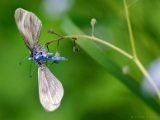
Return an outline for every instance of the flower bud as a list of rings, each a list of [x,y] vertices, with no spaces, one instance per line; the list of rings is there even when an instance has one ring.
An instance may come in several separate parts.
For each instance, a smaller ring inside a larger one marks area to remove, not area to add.
[[[129,66],[124,66],[122,70],[123,74],[127,75],[129,72]]]
[[[54,31],[52,29],[48,29],[47,32],[51,34],[54,34]]]
[[[75,53],[79,52],[79,49],[76,45],[75,47],[74,45],[73,50]]]
[[[95,18],[94,17],[91,21],[91,25],[94,26],[96,23],[97,22]]]

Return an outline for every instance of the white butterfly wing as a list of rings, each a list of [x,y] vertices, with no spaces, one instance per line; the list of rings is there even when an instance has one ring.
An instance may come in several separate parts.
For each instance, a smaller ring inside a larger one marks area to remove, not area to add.
[[[64,91],[62,85],[56,77],[52,74],[48,68],[44,65],[44,66],[38,68],[38,75],[39,89],[39,93],[40,101],[42,105],[45,109],[45,110],[51,112],[49,111],[53,111],[58,108],[61,102],[62,96],[63,98]]]
[[[18,8],[15,12],[15,20],[18,28],[20,32],[27,47],[31,50],[34,48],[35,44],[37,44],[39,39],[42,27],[42,23],[41,22],[36,15],[31,12],[29,12],[21,8]]]

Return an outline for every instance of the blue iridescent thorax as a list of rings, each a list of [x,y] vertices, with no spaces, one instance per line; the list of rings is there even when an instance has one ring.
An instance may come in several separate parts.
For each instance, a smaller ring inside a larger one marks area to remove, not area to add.
[[[65,58],[60,56],[60,53],[59,55],[58,50],[55,55],[54,57],[53,54],[54,53],[46,52],[46,49],[39,45],[35,45],[34,50],[33,48],[30,52],[30,58],[34,60],[34,62],[38,64],[38,66],[40,66],[46,62],[47,61],[54,62],[52,63],[57,63],[61,60],[68,60]]]

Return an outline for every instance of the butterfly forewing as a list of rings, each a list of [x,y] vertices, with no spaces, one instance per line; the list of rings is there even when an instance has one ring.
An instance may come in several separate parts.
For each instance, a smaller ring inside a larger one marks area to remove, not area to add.
[[[42,105],[46,110],[47,111],[52,111],[58,108],[59,106],[64,93],[62,85],[56,77],[52,74],[48,68],[44,65],[44,66],[38,68],[38,75],[39,89],[39,93],[40,101]]]
[[[27,47],[31,50],[34,48],[35,44],[37,44],[39,39],[42,27],[42,23],[41,22],[36,15],[31,12],[29,12],[21,8],[18,8],[15,12],[15,20],[18,28],[20,32]]]

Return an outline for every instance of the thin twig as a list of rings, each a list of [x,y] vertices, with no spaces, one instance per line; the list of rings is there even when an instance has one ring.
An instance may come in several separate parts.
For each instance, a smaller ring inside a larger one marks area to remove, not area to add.
[[[126,14],[126,18],[129,31],[130,39],[133,52],[133,55],[134,59],[133,60],[139,68],[143,74],[145,76],[146,76],[147,79],[151,84],[154,88],[157,94],[159,99],[160,99],[160,93],[158,87],[157,87],[148,73],[141,63],[137,57],[136,52],[136,48],[135,47],[133,35],[131,25],[129,16],[128,9],[127,5],[126,0],[122,0],[124,1],[124,5]],[[130,3],[129,7],[131,5]]]
[[[107,42],[104,40],[94,37],[82,35],[77,35],[78,38],[87,38],[101,43],[106,45],[107,46],[108,46],[113,49],[117,51],[130,59],[133,59],[133,56],[132,56],[123,50],[108,42]]]
[[[45,48],[50,44],[53,42],[59,41],[64,39],[66,37],[62,36],[64,37],[61,37],[57,39],[52,40],[43,45],[44,49]]]
[[[133,52],[133,57],[136,58],[137,57],[136,52],[135,45],[134,41],[133,34],[130,21],[129,16],[128,9],[127,5],[126,0],[122,0],[124,1],[124,4],[126,15],[127,24],[128,26],[130,39]]]
[[[77,39],[81,38],[90,39],[101,43],[106,45],[106,46],[110,47],[115,50],[127,57],[127,58],[132,59],[133,59],[133,56],[129,54],[123,50],[119,48],[114,45],[113,45],[110,43],[95,37],[88,36],[84,35],[75,35],[75,37],[79,38]],[[45,47],[49,45],[50,43],[60,41],[58,40],[62,40],[68,38],[74,39],[73,38],[73,36],[63,36],[63,37],[53,40],[50,41],[46,43],[43,47]]]
[[[92,27],[92,37],[94,37],[94,24]]]

